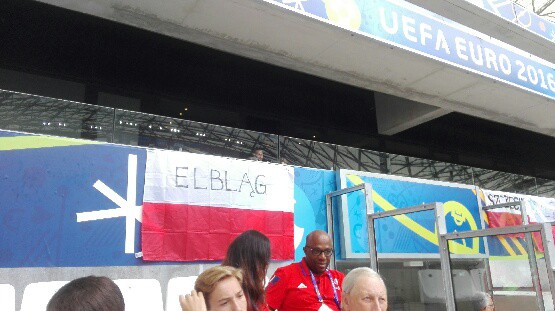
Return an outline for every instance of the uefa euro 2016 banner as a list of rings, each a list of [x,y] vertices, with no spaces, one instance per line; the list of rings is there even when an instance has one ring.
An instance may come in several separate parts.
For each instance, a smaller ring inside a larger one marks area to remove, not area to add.
[[[364,183],[370,183],[372,187],[372,198],[375,212],[389,211],[424,204],[438,202],[443,203],[447,232],[476,230],[482,228],[476,194],[476,190],[474,186],[372,173],[368,173],[346,170],[340,170],[341,188],[350,187]],[[401,258],[409,256],[413,258],[423,257],[439,253],[437,233],[435,226],[435,219],[433,211],[426,211],[379,219],[375,220],[375,233],[378,255],[396,258]],[[364,205],[364,192],[354,192],[343,197],[341,215],[343,219],[344,256],[348,258],[368,258],[368,235],[366,217],[366,211]],[[479,256],[485,253],[482,239],[476,238],[471,238],[453,241],[449,244],[451,253],[458,254]]]
[[[233,239],[246,230],[256,229],[270,238],[272,259],[283,260],[294,259],[293,220],[294,201],[293,196],[293,167],[264,162],[250,161],[172,151],[148,150],[147,155],[143,204],[142,231],[142,252],[145,260],[170,261],[221,260],[225,257],[227,247]]]
[[[555,98],[555,65],[530,54],[433,13],[401,0],[319,0],[291,1],[263,0],[279,6],[332,24],[386,43],[406,49],[414,52],[513,85],[550,98]]]

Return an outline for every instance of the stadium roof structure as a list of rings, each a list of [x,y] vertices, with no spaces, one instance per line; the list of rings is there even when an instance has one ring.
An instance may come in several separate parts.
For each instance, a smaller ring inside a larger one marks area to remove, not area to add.
[[[540,16],[544,17],[554,23],[555,23],[555,0],[515,0],[515,3],[519,4]]]
[[[437,161],[356,148],[301,139],[238,129],[174,118],[136,112],[8,91],[0,91],[0,128],[11,130],[134,145],[240,158],[247,158],[254,148],[264,149],[266,160],[273,162],[285,160],[288,164],[325,169],[350,169],[362,171],[477,185],[486,189],[546,196],[555,196],[555,181],[548,180]]]

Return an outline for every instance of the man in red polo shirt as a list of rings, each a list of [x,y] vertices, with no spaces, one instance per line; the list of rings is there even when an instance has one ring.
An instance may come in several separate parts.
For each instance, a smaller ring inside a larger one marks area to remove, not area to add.
[[[327,269],[328,267],[333,250],[331,239],[327,233],[320,230],[312,231],[307,237],[305,247],[303,248],[305,255],[301,262],[291,264],[285,267],[278,268],[272,277],[266,290],[266,300],[271,310],[288,311],[328,311],[332,310],[339,311],[341,302],[341,288],[344,275],[339,271]]]

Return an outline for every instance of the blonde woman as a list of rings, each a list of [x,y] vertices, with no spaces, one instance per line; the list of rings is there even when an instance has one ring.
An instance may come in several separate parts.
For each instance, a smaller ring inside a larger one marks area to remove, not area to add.
[[[179,297],[182,310],[185,311],[247,311],[247,301],[241,286],[243,278],[241,270],[227,266],[217,266],[207,270],[200,274],[195,283],[195,289],[189,294]]]

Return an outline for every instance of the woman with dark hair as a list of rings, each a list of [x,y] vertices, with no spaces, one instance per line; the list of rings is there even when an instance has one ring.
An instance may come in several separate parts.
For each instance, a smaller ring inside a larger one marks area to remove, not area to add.
[[[271,253],[269,239],[263,234],[255,230],[248,230],[239,235],[230,245],[222,265],[229,266],[242,269],[244,275],[242,285],[244,291],[247,298],[248,306],[248,311],[264,311],[269,310],[265,298],[265,277],[269,265]]]

